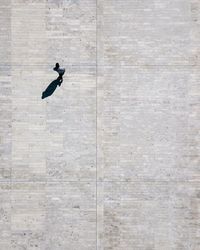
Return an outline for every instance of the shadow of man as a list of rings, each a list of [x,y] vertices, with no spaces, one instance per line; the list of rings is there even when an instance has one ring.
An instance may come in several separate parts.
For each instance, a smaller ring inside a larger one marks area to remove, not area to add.
[[[41,98],[43,99],[48,97],[52,95],[56,89],[58,85],[61,86],[62,81],[63,81],[61,77],[59,76],[58,78],[51,82],[44,92],[43,91],[42,96]]]

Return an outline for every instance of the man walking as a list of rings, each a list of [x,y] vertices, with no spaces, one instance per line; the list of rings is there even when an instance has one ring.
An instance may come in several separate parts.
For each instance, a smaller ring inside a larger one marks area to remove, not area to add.
[[[63,81],[63,76],[65,72],[65,69],[64,68],[60,68],[60,67],[59,63],[56,63],[55,67],[52,69],[55,71],[59,74],[59,77],[58,77],[60,80],[59,86],[61,86],[61,84]]]

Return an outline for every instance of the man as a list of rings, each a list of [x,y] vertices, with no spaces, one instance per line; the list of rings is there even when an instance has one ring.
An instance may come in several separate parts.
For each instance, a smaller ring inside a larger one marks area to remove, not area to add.
[[[59,74],[58,80],[59,78],[60,80],[59,86],[61,86],[61,84],[63,81],[63,76],[65,72],[65,69],[64,68],[60,68],[60,67],[59,63],[56,63],[55,67],[52,69],[55,71]]]

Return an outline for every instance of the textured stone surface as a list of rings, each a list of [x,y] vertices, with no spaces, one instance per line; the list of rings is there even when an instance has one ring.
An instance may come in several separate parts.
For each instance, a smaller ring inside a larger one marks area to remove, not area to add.
[[[12,159],[11,154],[11,148],[12,144],[11,139],[12,107],[12,102],[11,91],[12,93],[11,84],[11,17],[10,19],[11,13],[11,6],[10,1],[1,1],[0,4],[0,56],[1,60],[0,67],[0,121],[0,154],[1,158],[0,171],[0,179],[6,179],[11,177],[11,163]]]
[[[200,2],[196,0],[68,0],[0,0],[0,192],[0,250],[134,250],[200,250],[199,214],[200,206],[199,165],[199,96],[200,92],[199,53],[199,18]],[[58,75],[52,69],[56,61],[67,69],[62,86],[58,87],[52,96],[42,100],[40,95]]]
[[[199,9],[199,1],[194,0],[155,0],[151,1],[145,0],[138,1],[126,0],[128,1],[118,0],[98,0],[100,12],[99,19],[100,28],[98,34],[99,41],[98,54],[99,63],[105,65],[188,65],[192,65],[199,62],[198,49],[199,35],[197,31],[199,27],[198,17]]]
[[[101,225],[99,228],[99,249],[114,249],[118,250],[125,249],[129,250],[136,249],[175,249],[179,250],[186,249],[199,249],[199,230],[198,226],[199,214],[199,182],[140,182],[107,182],[100,184],[99,189],[98,217]]]
[[[32,69],[25,66],[26,70],[16,65],[12,72],[15,76],[12,82],[13,87],[12,90],[13,109],[12,136],[12,180],[41,180],[39,181],[49,180],[94,180],[96,170],[95,166],[96,158],[96,100],[95,96],[96,90],[95,69],[93,66],[81,67],[69,67],[66,78],[60,88],[58,87],[53,95],[46,101],[41,101],[41,93],[52,80],[56,78],[56,74],[50,71],[45,73],[45,68],[39,69],[39,66],[32,66]],[[33,82],[32,89],[26,82]]]
[[[82,1],[78,0],[66,0],[68,1],[60,0],[47,0],[46,3],[46,34],[48,41],[47,45],[48,47],[47,56],[48,54],[48,63],[54,64],[56,60],[64,64],[92,65],[96,65],[96,0],[86,0]],[[53,50],[56,53],[52,53]]]
[[[98,164],[98,176],[99,180],[115,181],[162,180],[175,180],[182,181],[199,179],[199,172],[197,168],[197,153],[194,144],[197,131],[193,128],[198,126],[196,114],[197,97],[198,91],[197,87],[200,79],[199,69],[187,66],[173,67],[160,67],[158,66],[146,67],[123,66],[125,67],[99,67],[98,96]]]

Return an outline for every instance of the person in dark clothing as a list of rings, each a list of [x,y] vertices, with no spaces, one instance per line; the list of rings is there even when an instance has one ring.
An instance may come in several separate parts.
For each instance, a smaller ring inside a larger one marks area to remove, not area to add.
[[[52,69],[55,71],[59,74],[58,78],[51,82],[48,87],[47,87],[45,91],[42,92],[42,97],[40,98],[44,99],[52,95],[56,89],[58,87],[56,86],[61,86],[61,84],[63,81],[63,76],[65,72],[65,69],[64,68],[60,68],[60,67],[59,63],[56,63],[55,67]]]
[[[65,69],[60,67],[59,63],[56,63],[55,67],[52,69],[55,71],[59,74],[59,79],[61,80],[59,86],[61,86],[61,84],[63,81],[63,76],[65,72]]]

